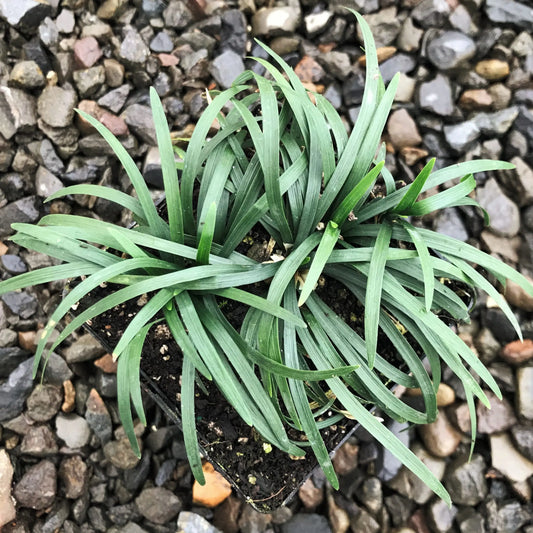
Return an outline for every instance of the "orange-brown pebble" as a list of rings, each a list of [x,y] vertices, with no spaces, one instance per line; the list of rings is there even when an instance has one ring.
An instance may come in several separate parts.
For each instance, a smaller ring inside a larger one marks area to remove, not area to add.
[[[18,342],[19,346],[25,350],[29,351],[34,352],[36,347],[36,331],[18,331]]]
[[[70,380],[63,381],[64,401],[61,408],[62,412],[68,413],[73,411],[75,406],[75,397],[76,395],[74,386]]]
[[[5,245],[1,240],[0,242],[0,256],[5,255],[7,253],[8,249],[7,245]]]
[[[94,365],[100,369],[105,373],[110,374],[116,374],[117,372],[118,361],[113,361],[112,355],[108,353],[94,361]]]
[[[212,508],[217,506],[229,497],[232,491],[230,483],[218,472],[214,470],[214,468],[211,463],[205,462],[202,467],[205,479],[205,485],[201,485],[195,480],[193,487],[193,503]]]
[[[488,80],[494,81],[502,79],[509,75],[510,69],[509,64],[504,61],[496,59],[489,59],[487,60],[483,60],[477,63],[475,70],[479,75]]]
[[[384,46],[386,47],[381,47],[377,49],[377,55],[378,63],[385,61],[391,57],[397,52],[397,48],[392,46]],[[362,55],[358,60],[359,66],[366,66],[366,55]]]
[[[475,110],[488,109],[492,106],[493,102],[493,98],[487,90],[483,89],[472,89],[464,92],[461,96],[459,100],[459,106],[464,109],[469,110]]]
[[[523,342],[519,340],[514,341],[508,344],[503,348],[501,356],[507,363],[514,365],[518,365],[527,361],[533,358],[533,340],[529,339],[525,339]]]
[[[319,81],[324,77],[325,73],[323,68],[314,59],[309,56],[304,56],[296,66],[294,70],[295,73],[302,82],[308,82],[315,83]]]

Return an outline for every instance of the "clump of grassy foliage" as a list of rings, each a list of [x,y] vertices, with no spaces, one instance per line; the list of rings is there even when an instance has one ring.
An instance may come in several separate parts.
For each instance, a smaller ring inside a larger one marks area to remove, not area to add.
[[[411,184],[399,184],[384,165],[385,148],[379,149],[381,135],[394,99],[398,75],[385,87],[379,71],[374,41],[365,20],[355,12],[362,30],[367,61],[366,84],[360,113],[351,135],[330,103],[319,94],[310,94],[284,60],[263,44],[274,63],[259,59],[268,78],[247,70],[229,89],[214,95],[191,136],[178,166],[162,104],[152,88],[150,95],[161,159],[168,219],[160,217],[141,173],[123,146],[106,128],[85,113],[79,112],[109,143],[131,180],[135,195],[96,185],[76,185],[62,189],[47,200],[77,194],[91,195],[115,202],[130,210],[137,224],[132,230],[92,218],[58,214],[45,216],[38,225],[14,224],[13,242],[61,260],[62,264],[28,273],[0,282],[0,293],[67,278],[81,278],[52,315],[36,350],[35,373],[54,329],[72,306],[104,281],[122,286],[84,311],[61,330],[50,351],[91,318],[145,293],[150,295],[113,350],[118,362],[118,401],[122,422],[137,453],[131,405],[145,424],[139,377],[141,351],[149,328],[161,313],[183,355],[181,406],[186,449],[195,478],[203,480],[194,411],[195,379],[212,380],[246,423],[253,426],[267,442],[294,456],[311,449],[334,488],[339,484],[319,430],[349,414],[448,503],[448,493],[425,465],[367,410],[374,404],[389,416],[415,424],[431,423],[437,416],[436,392],[441,378],[441,364],[448,365],[463,384],[475,431],[475,397],[488,406],[483,386],[501,395],[491,374],[439,314],[443,312],[455,321],[468,321],[468,306],[440,279],[444,278],[486,291],[499,304],[520,335],[515,316],[495,287],[472,266],[479,266],[502,284],[509,277],[532,295],[533,287],[517,271],[472,246],[413,224],[414,218],[448,207],[478,204],[469,196],[476,186],[473,173],[512,168],[508,163],[484,160],[468,161],[432,172],[435,160],[431,159]],[[364,331],[357,333],[330,309],[314,290],[322,278],[336,280],[364,306]],[[235,251],[253,228],[261,226],[282,253],[263,263]],[[234,300],[250,307],[239,331],[229,324],[216,299]],[[422,390],[424,410],[415,409],[390,392],[391,383]],[[377,352],[379,333],[387,337],[405,366],[397,369]],[[307,442],[291,442],[285,429],[290,426],[305,432]],[[248,285],[267,281],[263,297],[246,290]],[[448,182],[449,188],[422,199],[421,195]],[[420,362],[419,349],[427,355],[429,370]],[[215,119],[221,127],[210,138],[209,133]],[[382,194],[374,196],[375,184],[381,185]]]

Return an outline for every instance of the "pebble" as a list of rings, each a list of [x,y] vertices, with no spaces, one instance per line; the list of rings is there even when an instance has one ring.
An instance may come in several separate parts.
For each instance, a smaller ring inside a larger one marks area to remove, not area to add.
[[[485,533],[484,518],[471,507],[466,507],[458,511],[456,516],[456,520],[459,527],[461,533]]]
[[[359,500],[363,503],[370,513],[376,515],[383,506],[383,494],[381,481],[376,477],[368,477],[363,483],[359,495],[358,493]]]
[[[34,61],[29,60],[27,61],[21,61],[15,64],[10,74],[9,79],[10,84],[17,87],[30,90],[45,86],[45,78],[38,64]]]
[[[4,86],[0,88],[0,104],[4,110],[0,115],[0,133],[6,140],[10,140],[16,133],[30,133],[34,129],[37,122],[36,105],[35,98],[20,89],[7,87]]]
[[[422,139],[418,131],[415,121],[412,119],[407,110],[403,109],[399,109],[391,114],[387,124],[387,131],[391,142],[395,149],[399,150],[404,147],[409,146],[415,146],[421,143]]]
[[[0,528],[4,526],[16,518],[16,510],[11,495],[13,472],[13,467],[9,457],[5,450],[3,448],[0,452]]]
[[[481,206],[488,212],[491,223],[490,230],[499,235],[505,237],[512,237],[517,234],[520,228],[520,215],[518,207],[505,195],[495,179],[491,178],[481,187],[477,188],[477,199]]]
[[[461,96],[459,100],[459,104],[463,109],[471,111],[472,110],[483,110],[490,109],[493,104],[493,99],[490,93],[485,89],[472,89],[464,92]]]
[[[316,487],[313,482],[312,478],[308,478],[301,486],[298,491],[298,496],[301,501],[306,509],[314,509],[320,505],[324,498],[324,487]]]
[[[96,13],[99,18],[106,20],[117,18],[124,10],[127,4],[127,0],[103,0],[105,1],[101,4]]]
[[[75,23],[75,14],[70,10],[65,8],[61,10],[61,11],[55,20],[56,25],[57,29],[60,33],[69,34],[74,31]]]
[[[7,381],[0,385],[0,422],[14,418],[22,412],[26,398],[29,396],[33,386],[32,369],[33,361],[28,359],[17,366],[9,375]]]
[[[450,4],[444,0],[423,0],[411,11],[411,17],[420,25],[425,28],[432,27],[443,27],[447,22],[451,11]]]
[[[420,106],[425,109],[442,116],[448,116],[452,114],[454,110],[454,105],[451,86],[448,77],[438,74],[435,79],[430,82],[420,84],[419,95]]]
[[[44,381],[49,384],[57,386],[62,386],[64,381],[71,379],[74,375],[63,358],[54,352],[51,352],[49,356],[44,374]],[[41,364],[41,371],[43,365]]]
[[[67,363],[77,363],[86,361],[90,361],[106,353],[105,349],[100,344],[91,334],[85,333],[71,343],[71,345],[64,349],[62,353]]]
[[[94,37],[90,36],[76,41],[74,45],[74,60],[76,68],[85,69],[90,68],[96,64],[102,56],[103,54],[98,42]]]
[[[499,355],[501,348],[499,341],[494,336],[492,332],[489,328],[482,328],[478,335],[474,338],[475,345],[481,360],[484,364],[488,364],[494,360]]]
[[[123,470],[133,469],[139,462],[139,458],[135,455],[127,438],[125,438],[118,440],[113,440],[106,443],[103,448],[105,457],[116,467]]]
[[[184,2],[177,0],[171,0],[167,5],[163,12],[165,26],[169,28],[182,29],[188,26],[192,21],[192,14]]]
[[[56,192],[63,188],[63,183],[51,172],[46,168],[40,165],[35,176],[35,183],[36,191],[37,195],[43,198],[46,198]]]
[[[397,527],[406,523],[408,519],[411,515],[415,504],[408,499],[395,493],[384,498],[385,506],[389,513],[393,527]]]
[[[511,100],[512,93],[510,89],[503,84],[499,83],[491,85],[488,89],[488,91],[493,100],[492,108],[496,110],[501,110],[507,108]]]
[[[497,81],[501,80],[505,78],[509,75],[510,71],[509,64],[504,61],[496,59],[489,59],[478,62],[475,67],[475,71],[484,78],[490,81]]]
[[[0,332],[0,357],[4,363],[3,357],[4,353],[9,354],[9,351],[5,350],[5,348],[10,347],[14,347],[15,358],[16,364],[13,365],[13,367],[6,371],[4,366],[3,370],[4,377],[7,376],[12,369],[17,366],[20,362],[26,358],[28,354],[25,350],[14,346],[17,344],[18,336],[15,332],[9,329],[2,329]],[[3,260],[6,256],[0,256],[0,261],[4,267]],[[6,357],[11,358],[9,355]],[[19,257],[17,256],[11,256],[14,257]]]
[[[521,425],[516,425],[511,428],[510,433],[512,437],[514,443],[519,452],[530,461],[533,461],[533,429],[531,426]]]
[[[508,400],[504,398],[500,400],[490,391],[484,391],[490,403],[490,409],[480,402],[478,403],[476,411],[478,420],[478,425],[477,429],[480,434],[492,434],[504,431],[516,424],[516,418],[512,407]]]
[[[437,390],[436,399],[438,407],[445,407],[450,405],[454,403],[456,397],[453,388],[445,383],[440,383]],[[406,394],[408,396],[412,396],[419,397],[422,393],[420,387],[415,389],[407,389]]]
[[[375,41],[375,43],[378,48],[390,45],[395,41],[401,30],[401,24],[397,16],[397,9],[395,6],[391,6],[380,10],[380,11],[365,16],[365,19],[370,27]],[[359,25],[357,29],[359,34],[361,33]]]
[[[76,70],[73,74],[74,81],[80,98],[87,98],[96,94],[105,82],[105,68],[100,65],[89,68],[80,70]]]
[[[340,475],[345,475],[353,471],[358,466],[358,459],[359,445],[348,440],[348,441],[341,446],[335,453],[332,460],[336,472]]]
[[[157,140],[151,110],[148,106],[137,104],[133,104],[125,109],[121,115],[130,130],[144,142],[152,146],[157,146]]]
[[[412,20],[409,16],[403,24],[399,35],[397,40],[398,46],[402,51],[407,52],[413,52],[418,50],[424,31],[413,24]]]
[[[38,302],[34,296],[25,292],[9,292],[0,297],[13,314],[20,316],[23,319],[27,319],[33,316],[37,312],[38,306]]]
[[[333,17],[333,12],[325,10],[317,13],[312,13],[304,17],[304,23],[306,28],[307,36],[312,37],[324,30]]]
[[[174,493],[167,489],[159,487],[144,489],[135,500],[136,506],[143,517],[155,524],[164,524],[174,519],[180,512],[183,506],[182,502]]]
[[[84,446],[88,444],[91,434],[90,427],[87,421],[78,415],[72,413],[68,414],[59,413],[56,418],[56,426],[57,436],[64,441],[66,446],[72,449],[82,448]]]
[[[446,140],[450,147],[457,152],[462,153],[466,152],[474,143],[478,139],[480,134],[480,130],[475,121],[469,120],[458,124],[446,126],[446,124],[443,129]]]
[[[7,1],[0,2],[0,15],[7,20],[8,24],[22,31],[27,31],[36,28],[46,17],[51,15],[52,9],[50,3],[36,2],[32,0],[18,0],[17,4]]]
[[[119,58],[124,62],[124,64],[132,69],[142,67],[150,54],[149,48],[147,47],[139,33],[132,27],[128,27],[125,31],[125,35],[118,51]]]
[[[512,0],[503,1],[499,0],[487,0],[485,4],[485,13],[492,22],[501,23],[510,23],[526,29],[530,29],[531,21],[533,18],[533,7],[523,3]]]
[[[416,61],[412,55],[400,53],[393,56],[381,64],[380,69],[384,82],[387,83],[398,73],[408,74],[414,70],[416,66]]]
[[[484,475],[485,471],[485,462],[480,454],[474,454],[469,462],[467,456],[460,456],[451,463],[447,469],[444,479],[444,485],[451,497],[453,503],[460,505],[467,505],[474,506],[483,501],[487,494],[488,490],[487,483]]]
[[[478,113],[473,119],[481,132],[483,134],[490,137],[495,136],[500,136],[506,133],[510,128],[518,115],[518,109],[515,107],[510,107],[494,113]]]
[[[516,374],[517,402],[517,407],[519,416],[526,418],[529,420],[533,420],[533,367],[528,366],[517,369]]]
[[[281,533],[300,533],[304,532],[309,533],[333,533],[329,525],[326,517],[316,514],[302,514],[298,513],[292,517],[289,521],[281,525]],[[355,530],[359,532],[364,530]],[[363,531],[369,531],[368,529]]]
[[[181,511],[178,517],[177,526],[177,533],[221,533],[221,531],[215,527],[203,517],[195,513],[187,511]]]
[[[427,509],[427,517],[429,526],[434,533],[446,533],[452,530],[453,524],[458,511],[458,509],[454,506],[449,507],[442,499],[437,499],[430,503]]]
[[[49,460],[43,460],[28,469],[16,485],[13,493],[18,503],[22,507],[26,507],[37,510],[42,510],[52,505],[56,497],[57,483],[57,473],[54,463]]]
[[[395,97],[395,101],[405,103],[413,101],[413,96],[415,92],[416,83],[414,79],[408,76],[403,73],[400,73],[399,81]]]
[[[419,433],[425,445],[429,452],[438,457],[448,457],[456,450],[461,440],[461,435],[450,423],[444,411],[440,410],[438,415],[436,421],[430,424],[426,424],[419,427]]]
[[[218,472],[214,469],[211,463],[206,462],[202,465],[205,481],[205,485],[200,485],[195,479],[192,490],[192,498],[194,503],[211,508],[215,507],[221,503],[230,496],[232,491],[230,483]]]
[[[174,48],[174,44],[172,39],[167,32],[161,30],[150,42],[150,48],[152,52],[159,53],[170,53]]]
[[[524,341],[517,340],[507,344],[502,350],[501,355],[502,359],[513,366],[519,365],[532,359],[533,357],[533,340],[529,339],[524,339]],[[507,284],[505,296],[507,300],[511,303],[514,298],[509,298],[509,284]]]
[[[227,50],[213,60],[210,72],[219,86],[225,89],[230,87],[234,79],[245,70],[244,64],[240,55],[231,50]]]
[[[45,457],[59,453],[54,434],[48,426],[44,425],[35,426],[28,427],[28,430],[24,436],[19,450],[24,454],[36,457]]]
[[[75,455],[71,457],[65,457],[59,466],[58,475],[64,490],[65,497],[69,499],[76,499],[82,496],[86,491],[88,487],[90,476],[90,470],[85,461],[78,455]]]
[[[533,475],[533,463],[517,451],[507,433],[492,434],[490,438],[492,466],[508,479],[514,482],[521,482],[526,481],[529,477]]]
[[[440,36],[432,40],[428,45],[427,50],[428,58],[438,70],[450,70],[459,67],[473,57],[476,52],[475,42],[469,37],[457,31],[446,31]]]
[[[121,86],[123,84],[125,72],[125,67],[120,63],[116,60],[111,58],[106,58],[103,63],[105,72],[106,82],[109,86],[113,88]]]
[[[254,35],[271,37],[273,36],[293,33],[300,22],[300,9],[287,6],[285,7],[262,7],[252,16],[252,26]]]
[[[14,275],[23,273],[27,272],[27,268],[24,262],[17,256],[13,254],[4,254],[0,259],[2,266],[7,272]]]
[[[424,504],[429,501],[433,493],[422,480],[405,467],[402,467],[398,475],[393,479],[387,483],[388,486],[407,498],[414,501],[419,504]],[[436,457],[428,452],[420,443],[416,442],[411,449],[415,454],[428,468],[435,476],[438,480],[442,480],[446,469],[446,462],[442,459]]]
[[[72,122],[74,114],[74,109],[77,103],[77,98],[75,92],[56,86],[48,86],[43,91],[37,101],[37,110],[39,115],[44,122],[50,126],[57,128],[61,128],[69,126]]]
[[[47,384],[42,385],[38,384],[27,399],[27,413],[35,422],[45,422],[51,420],[59,411],[63,399],[61,389],[55,386]]]
[[[0,348],[0,357],[2,361],[2,366],[0,369],[0,377],[4,378],[8,377],[15,368],[23,362],[27,360],[30,355],[28,351],[18,347],[19,346],[9,346],[4,348]],[[1,330],[4,331],[12,331],[10,330]]]
[[[247,21],[242,11],[235,9],[229,9],[222,14],[220,32],[220,40],[223,45],[222,49],[229,49],[240,55],[242,57],[246,55],[246,50],[248,38],[247,29]]]

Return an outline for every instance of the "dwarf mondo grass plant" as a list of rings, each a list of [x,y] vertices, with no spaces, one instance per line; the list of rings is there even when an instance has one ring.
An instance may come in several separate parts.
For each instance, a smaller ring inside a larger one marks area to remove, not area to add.
[[[447,491],[421,461],[368,410],[373,405],[395,419],[417,424],[431,423],[437,416],[436,393],[445,363],[462,382],[472,418],[472,433],[475,438],[475,399],[489,405],[483,387],[502,396],[492,375],[448,325],[449,321],[469,321],[468,305],[442,279],[485,290],[501,307],[520,335],[517,319],[489,278],[503,284],[510,278],[533,296],[533,287],[514,269],[464,242],[412,225],[415,218],[448,207],[478,204],[469,196],[476,186],[473,173],[513,168],[509,163],[486,160],[468,161],[432,172],[435,160],[431,159],[410,185],[396,180],[384,166],[385,151],[379,144],[398,84],[398,75],[385,87],[379,71],[373,37],[363,18],[354,12],[362,28],[367,64],[365,92],[358,119],[350,136],[336,111],[322,95],[309,93],[285,61],[263,44],[273,62],[257,59],[266,69],[266,77],[247,70],[229,89],[213,95],[191,137],[178,165],[162,105],[153,88],[150,96],[159,147],[168,215],[163,217],[155,207],[146,184],[134,161],[116,138],[90,115],[79,112],[109,143],[131,180],[133,195],[97,185],[73,185],[53,194],[48,200],[77,194],[90,195],[115,202],[131,211],[137,226],[129,229],[89,217],[56,214],[45,216],[38,225],[14,224],[13,242],[59,259],[62,263],[0,282],[0,294],[69,277],[79,280],[53,313],[37,346],[35,372],[43,358],[86,321],[144,293],[150,298],[131,321],[113,351],[118,361],[118,404],[124,428],[138,454],[132,411],[145,423],[139,375],[144,340],[152,324],[163,319],[183,354],[181,409],[186,450],[195,478],[203,480],[195,423],[195,389],[197,381],[212,380],[246,423],[254,427],[265,441],[296,457],[313,452],[333,487],[339,484],[319,430],[347,416],[355,419],[448,503]],[[340,285],[365,309],[353,323],[342,320],[318,294],[317,288],[330,280]],[[74,304],[106,281],[121,287],[76,315],[46,350],[53,331]],[[237,251],[255,227],[269,236],[268,255],[262,262]],[[424,409],[415,409],[389,390],[395,384],[422,390]],[[220,304],[221,299],[237,301],[248,309],[240,328],[230,324]],[[396,367],[378,351],[378,336],[385,337],[403,363]],[[303,432],[305,439],[294,441],[287,434],[289,426]],[[421,194],[445,184],[449,187],[422,199]],[[420,360],[421,352],[429,358],[428,371]],[[215,119],[220,128],[210,136]],[[248,288],[263,286],[263,294]]]

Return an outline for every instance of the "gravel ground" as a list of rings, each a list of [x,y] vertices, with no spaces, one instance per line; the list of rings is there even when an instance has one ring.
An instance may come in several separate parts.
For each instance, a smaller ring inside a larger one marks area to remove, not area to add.
[[[533,277],[533,2],[505,0],[292,0],[285,2],[258,0],[105,0],[0,0],[0,278],[51,264],[42,254],[23,251],[8,240],[13,222],[35,222],[44,212],[90,214],[107,220],[129,222],[120,207],[86,196],[43,204],[43,198],[66,185],[90,181],[128,191],[128,183],[102,140],[73,114],[75,106],[89,112],[108,125],[136,159],[156,192],[161,183],[155,136],[148,105],[148,87],[153,85],[161,96],[177,136],[186,136],[206,105],[204,88],[228,87],[234,77],[253,64],[246,56],[264,54],[252,39],[257,36],[288,60],[303,81],[327,97],[351,125],[356,120],[362,96],[364,73],[354,19],[340,6],[347,5],[366,14],[380,49],[385,82],[400,70],[403,74],[386,135],[389,169],[410,180],[430,154],[438,157],[437,167],[476,157],[501,158],[514,162],[517,171],[481,174],[476,196],[491,216],[492,228],[484,228],[478,213],[468,207],[448,211],[426,221],[439,231],[478,245]],[[182,532],[383,533],[533,533],[531,494],[533,485],[533,299],[511,285],[507,295],[524,330],[525,343],[519,344],[501,312],[483,297],[477,303],[471,324],[460,332],[495,376],[505,397],[489,411],[478,406],[479,435],[474,457],[468,463],[469,427],[465,398],[458,383],[446,373],[440,396],[440,417],[436,423],[413,430],[395,422],[391,427],[442,478],[453,499],[450,510],[365,434],[347,444],[334,460],[341,479],[341,491],[333,492],[319,473],[304,485],[292,504],[271,515],[259,515],[233,495],[214,507],[198,504],[180,435],[154,406],[146,405],[153,425],[140,432],[144,450],[140,462],[131,454],[117,420],[115,369],[109,356],[83,331],[52,354],[44,386],[31,380],[31,356],[39,331],[61,296],[61,284],[54,284],[0,297],[0,524],[3,532]]]

